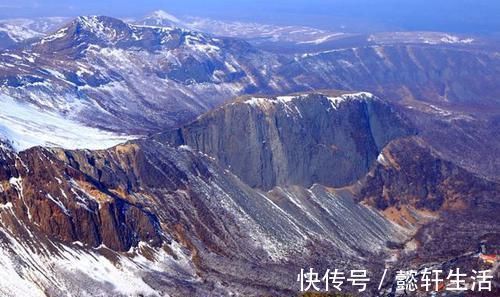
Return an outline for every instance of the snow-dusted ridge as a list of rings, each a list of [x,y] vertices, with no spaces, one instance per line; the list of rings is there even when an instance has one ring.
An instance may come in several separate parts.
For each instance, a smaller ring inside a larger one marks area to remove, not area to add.
[[[453,35],[448,33],[442,32],[430,32],[424,31],[420,32],[418,31],[416,32],[390,32],[373,34],[368,37],[368,41],[378,44],[405,43],[429,44],[432,45],[444,44],[465,45],[469,45],[474,43],[477,41],[475,39],[469,36],[463,36]]]
[[[244,101],[244,103],[252,106],[259,107],[267,107],[271,104],[288,104],[293,103],[300,100],[308,100],[317,97],[310,97],[316,94],[300,94],[298,95],[293,95],[270,97],[252,97]],[[318,93],[322,98],[327,98],[330,102],[333,109],[337,109],[339,105],[345,102],[355,100],[370,100],[376,98],[372,93],[366,92],[358,92],[354,93],[349,93],[343,94],[336,96],[331,96]]]
[[[232,41],[229,45],[225,40],[201,33],[175,28],[132,25],[110,17],[79,17],[55,32],[32,44],[30,50],[6,52],[0,54],[0,93],[18,102],[28,102],[38,106],[45,111],[63,114],[65,119],[74,119],[91,126],[97,126],[127,134],[142,134],[174,125],[179,121],[199,115],[225,100],[241,94],[246,86],[253,83],[252,78],[261,75],[253,58],[248,62],[242,58],[241,47],[247,44]],[[4,126],[2,136],[15,134],[15,139],[20,139],[25,129],[12,129]],[[61,145],[61,141],[48,140],[16,146],[23,148],[47,143]],[[195,75],[186,75],[182,72],[188,67]],[[82,148],[102,148],[83,144],[76,146]],[[46,53],[55,54],[54,58],[46,59]],[[107,140],[116,136],[103,133]],[[239,75],[245,70],[252,75]],[[92,135],[102,135],[94,131],[88,131]],[[211,65],[201,69],[199,65]],[[255,57],[261,54],[251,53]]]
[[[66,22],[69,19],[65,17],[43,17],[45,18],[23,19],[6,19],[0,20],[0,32],[5,32],[13,41],[18,42],[34,38],[39,38],[52,31]]]
[[[134,24],[107,16],[90,15],[88,16],[80,16],[74,19],[72,22],[52,33],[48,34],[35,43],[35,45],[41,45],[68,37],[78,42],[86,48],[101,47],[115,47],[122,43],[126,43],[128,47],[135,47],[140,48],[144,46],[139,43],[142,41],[149,41],[157,39],[161,46],[164,46],[170,42],[174,36],[179,34],[184,35],[186,40],[185,45],[189,47],[193,46],[194,48],[201,43],[205,44],[216,41],[201,33],[185,29],[176,23],[168,24],[158,24],[154,23]]]
[[[137,24],[155,26],[174,26],[191,30],[200,31],[220,36],[232,37],[248,39],[260,39],[275,42],[290,42],[300,44],[313,44],[318,45],[346,35],[342,32],[333,32],[310,27],[300,26],[282,26],[260,23],[233,21],[225,21],[202,17],[189,16],[177,17],[169,13],[162,10],[156,10],[143,19],[133,22]]]

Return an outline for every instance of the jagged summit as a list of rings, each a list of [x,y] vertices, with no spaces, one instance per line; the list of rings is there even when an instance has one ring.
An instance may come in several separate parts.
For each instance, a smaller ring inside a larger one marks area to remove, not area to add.
[[[102,46],[109,45],[115,45],[121,42],[125,42],[141,40],[144,36],[143,31],[151,31],[127,23],[118,19],[106,16],[79,16],[71,22],[54,33],[47,36],[38,43],[42,45],[49,43],[54,44],[68,42],[74,42],[91,44],[92,43]]]
[[[116,18],[105,16],[80,16],[62,28],[38,41],[33,44],[36,51],[51,54],[61,52],[66,56],[84,56],[87,50],[99,50],[103,48],[117,48],[125,50],[156,52],[165,50],[184,49],[186,54],[193,52],[205,54],[210,54],[219,51],[224,45],[225,41],[203,33],[192,31],[174,26],[167,27],[163,26],[152,26],[137,24],[131,24]]]
[[[173,48],[184,45],[189,46],[204,50],[209,50],[215,47],[208,44],[212,44],[218,41],[205,34],[184,29],[174,26],[150,26],[143,24],[131,24],[119,19],[107,16],[80,16],[65,26],[53,33],[48,35],[34,44],[38,48],[45,48],[51,51],[62,49],[77,49],[81,46],[87,48],[90,46],[98,47],[139,48],[150,50],[158,50],[162,48]]]
[[[130,25],[118,19],[105,16],[80,16],[75,19],[55,32],[48,35],[35,44],[37,49],[52,51],[69,50],[80,51],[82,46],[86,49],[89,45],[104,46],[108,46],[126,40],[131,39],[135,32],[134,28]]]
[[[104,34],[109,33],[110,29],[114,29],[118,31],[127,31],[132,29],[132,26],[128,24],[121,20],[112,17],[104,16],[80,16],[72,22],[81,29],[86,30],[95,34]]]

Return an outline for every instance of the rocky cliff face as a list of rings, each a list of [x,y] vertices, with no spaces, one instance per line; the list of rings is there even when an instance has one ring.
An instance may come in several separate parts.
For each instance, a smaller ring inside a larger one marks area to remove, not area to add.
[[[106,190],[95,180],[68,166],[54,156],[51,152],[41,148],[36,148],[17,154],[7,150],[2,152],[2,190],[0,194],[2,203],[12,208],[17,218],[25,224],[34,228],[58,240],[69,242],[79,241],[92,247],[96,247],[103,244],[117,251],[125,251],[143,241],[148,242],[155,246],[159,245],[162,240],[157,218],[152,214]]]
[[[420,138],[408,138],[394,141],[387,145],[378,157],[376,164],[362,181],[363,185],[359,193],[360,197],[381,209],[396,208],[407,206],[434,212],[447,210],[452,211],[462,211],[496,204],[496,197],[500,190],[500,185],[469,172],[450,161],[442,158]]]
[[[339,176],[357,165],[340,169],[338,158],[334,164],[327,161],[337,157],[332,153],[326,160],[316,163],[315,146],[329,147],[333,141],[335,147],[346,147],[352,160],[361,160],[359,164],[363,164],[363,158],[356,159],[356,142],[363,138],[365,152],[378,152],[355,180],[339,186],[346,186],[333,192],[344,198],[353,195],[358,203],[379,209],[383,216],[406,230],[406,243],[393,245],[394,267],[419,267],[433,263],[447,263],[459,260],[463,268],[476,269],[478,264],[470,255],[474,254],[480,241],[500,234],[496,225],[499,219],[491,215],[500,209],[497,200],[500,189],[499,184],[461,166],[462,162],[443,148],[444,142],[451,140],[449,135],[441,140],[429,136],[437,132],[440,126],[417,123],[419,129],[428,129],[419,136],[408,136],[415,133],[415,129],[394,110],[383,108],[384,104],[376,99],[368,100],[364,95],[353,97],[338,95],[308,95],[243,98],[201,117],[181,129],[160,135],[156,138],[207,153],[253,187],[269,190],[276,186],[294,183],[299,180],[328,185],[327,178],[335,176],[335,182],[339,182]],[[472,126],[477,121],[461,112],[446,111],[430,105],[432,110],[427,116],[461,129],[459,123],[466,120]],[[289,165],[286,153],[291,153],[290,161],[304,160],[305,164],[316,164],[306,169],[296,167],[288,173],[284,164]],[[255,179],[255,174],[267,174],[266,180],[273,180],[274,184],[258,183],[264,178]],[[357,122],[343,121],[345,115],[356,116]],[[349,136],[339,137],[336,126]],[[360,124],[367,118],[369,123],[377,123],[371,126]],[[339,112],[330,117],[323,117],[323,113]],[[367,107],[367,102],[381,105]],[[324,175],[318,174],[319,170],[329,173]],[[454,245],[451,249],[442,241]],[[305,101],[310,109],[302,107]],[[305,205],[306,201],[302,200],[298,205]],[[380,129],[365,129],[369,126]],[[370,113],[359,113],[360,109]],[[391,120],[385,123],[381,118]],[[304,131],[318,131],[308,134]],[[251,156],[257,150],[259,154]],[[293,179],[303,174],[301,178]],[[279,162],[273,163],[278,158]]]
[[[382,148],[392,139],[414,133],[404,120],[387,104],[369,93],[325,95],[317,93],[313,94],[271,97],[249,97],[226,105],[199,118],[191,124],[170,133],[163,134],[160,138],[168,140],[177,145],[186,145],[216,158],[221,165],[231,170],[250,186],[265,189],[269,189],[278,185],[300,185],[308,187],[315,183],[337,187],[347,185],[357,180],[366,173]]]

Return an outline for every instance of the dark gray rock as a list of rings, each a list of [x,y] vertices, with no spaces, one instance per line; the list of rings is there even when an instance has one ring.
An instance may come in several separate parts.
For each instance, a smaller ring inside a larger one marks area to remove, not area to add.
[[[395,138],[415,133],[390,106],[379,99],[367,94],[348,96],[335,106],[332,101],[335,95],[310,94],[296,97],[260,98],[251,98],[224,105],[180,129],[158,136],[177,145],[188,145],[196,151],[201,151],[216,158],[221,165],[229,169],[249,185],[267,190],[279,185],[300,185],[308,187],[315,183],[337,187],[347,185],[357,180],[367,172],[379,153],[386,143]]]

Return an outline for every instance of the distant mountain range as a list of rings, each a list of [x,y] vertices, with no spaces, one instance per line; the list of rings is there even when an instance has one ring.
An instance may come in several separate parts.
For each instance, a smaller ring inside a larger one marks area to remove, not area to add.
[[[404,35],[394,35],[395,44],[383,40],[384,45],[368,45],[363,41],[358,47],[338,48],[301,54],[279,54],[267,51],[243,39],[216,36],[171,26],[175,18],[159,12],[143,20],[143,25],[134,25],[109,17],[79,17],[50,34],[21,44],[0,54],[0,92],[4,101],[13,100],[22,104],[27,103],[52,112],[66,120],[91,127],[128,135],[142,135],[159,131],[182,124],[235,96],[255,93],[278,94],[319,89],[367,90],[391,100],[409,99],[444,104],[451,102],[487,106],[496,104],[498,87],[495,78],[499,70],[499,58],[494,51],[480,50],[468,40],[435,35],[435,39],[446,41],[436,43],[417,37],[417,43],[407,43]],[[18,133],[15,129],[10,135]]]
[[[47,18],[25,19],[10,19],[0,20],[0,49],[3,48],[13,47],[18,43],[28,40],[42,37],[56,30],[66,22],[69,21],[69,18],[63,17],[45,17]]]
[[[306,52],[315,48],[338,47],[344,47],[348,44],[359,44],[363,41],[368,44],[407,43],[447,44],[475,43],[481,42],[481,38],[458,34],[452,34],[444,32],[393,32],[370,34],[331,31],[302,26],[283,26],[268,24],[234,21],[226,21],[192,16],[178,17],[161,10],[157,10],[142,18],[123,18],[124,21],[133,24],[160,27],[174,27],[213,34],[219,36],[232,37],[245,39],[255,45],[268,49],[275,48]],[[46,35],[53,32],[66,23],[70,22],[72,18],[64,17],[43,17],[32,19],[8,19],[0,20],[0,31],[3,37],[1,47],[11,46],[16,43]]]

